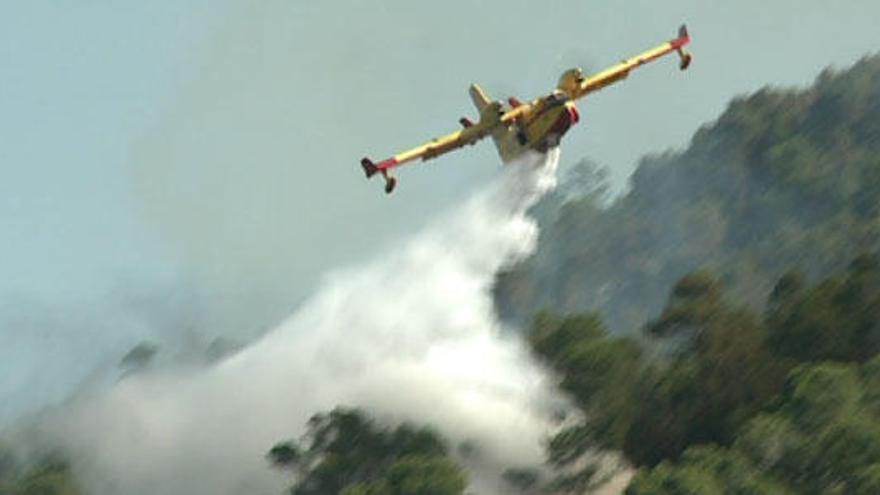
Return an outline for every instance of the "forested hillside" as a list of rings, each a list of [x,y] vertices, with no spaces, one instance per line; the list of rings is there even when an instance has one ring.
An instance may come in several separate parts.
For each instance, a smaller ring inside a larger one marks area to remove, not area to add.
[[[621,452],[627,461],[642,468],[627,492],[632,494],[787,493],[876,493],[880,485],[880,303],[880,263],[875,255],[858,256],[846,270],[808,288],[797,273],[786,274],[777,282],[761,314],[731,302],[714,276],[702,271],[683,277],[673,288],[662,313],[634,336],[610,336],[596,313],[558,317],[542,312],[531,326],[530,341],[536,354],[560,375],[560,384],[583,413],[581,420],[557,435],[550,444],[549,459],[561,468],[573,463],[587,453],[598,450]],[[595,469],[587,465],[587,476]]]
[[[662,309],[667,289],[680,277],[699,268],[717,272],[731,300],[759,307],[777,279],[785,270],[796,269],[812,280],[842,268],[858,253],[880,247],[880,56],[873,56],[842,72],[824,71],[811,87],[802,90],[770,88],[733,100],[718,120],[697,131],[687,149],[645,158],[632,176],[629,191],[606,208],[600,194],[588,194],[567,202],[568,189],[547,200],[535,210],[541,227],[541,237],[536,255],[498,277],[495,293],[500,314],[525,322],[539,309],[548,308],[558,312],[601,311],[613,332],[633,332]]]
[[[630,192],[603,209],[599,193],[572,200],[556,197],[536,210],[545,233],[536,256],[499,277],[496,293],[500,309],[509,316],[526,319],[540,307],[550,308],[531,319],[528,335],[535,354],[559,374],[560,384],[581,411],[580,419],[552,439],[548,454],[551,464],[576,471],[566,476],[582,488],[590,485],[596,465],[583,461],[598,451],[617,452],[639,469],[626,492],[632,495],[751,493],[880,493],[880,387],[880,145],[880,57],[874,56],[841,73],[827,71],[805,90],[766,89],[734,101],[717,121],[697,132],[687,150],[644,159],[632,179]]]

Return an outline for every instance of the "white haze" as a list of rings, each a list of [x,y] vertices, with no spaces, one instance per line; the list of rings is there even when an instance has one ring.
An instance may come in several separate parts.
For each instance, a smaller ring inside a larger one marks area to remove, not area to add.
[[[553,410],[559,403],[541,370],[530,361],[526,348],[515,337],[504,337],[493,310],[490,288],[497,269],[530,253],[536,243],[537,227],[526,215],[527,208],[554,185],[558,151],[545,156],[531,155],[504,170],[499,179],[467,201],[431,221],[423,231],[362,266],[336,272],[288,320],[243,351],[210,369],[165,371],[130,376],[109,389],[82,396],[42,418],[39,429],[54,441],[61,441],[74,460],[74,468],[92,495],[279,494],[292,480],[269,467],[264,455],[275,442],[300,436],[310,415],[341,405],[362,407],[377,417],[393,421],[407,420],[433,425],[455,445],[465,442],[477,445],[480,455],[473,463],[472,488],[479,493],[502,493],[495,480],[505,466],[539,465]]]

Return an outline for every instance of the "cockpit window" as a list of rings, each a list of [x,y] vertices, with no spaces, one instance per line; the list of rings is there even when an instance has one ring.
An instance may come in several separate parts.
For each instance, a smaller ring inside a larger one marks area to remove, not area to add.
[[[562,93],[558,91],[554,91],[554,92],[548,95],[545,99],[546,104],[551,107],[556,106],[563,104],[567,100],[566,96]]]

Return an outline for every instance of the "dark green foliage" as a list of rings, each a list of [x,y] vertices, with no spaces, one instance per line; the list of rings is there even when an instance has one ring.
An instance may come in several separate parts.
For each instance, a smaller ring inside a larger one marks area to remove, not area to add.
[[[363,482],[350,485],[344,489],[341,495],[391,495],[391,490],[384,480],[373,482]]]
[[[667,307],[658,319],[646,326],[642,340],[608,336],[595,314],[557,318],[545,313],[535,319],[530,340],[537,354],[560,374],[562,387],[584,411],[585,421],[559,433],[549,443],[549,461],[558,466],[570,464],[588,450],[588,445],[622,451],[633,463],[653,465],[665,459],[675,458],[691,445],[702,443],[730,443],[737,429],[768,402],[782,387],[787,367],[777,361],[767,348],[763,323],[747,309],[732,305],[725,301],[718,280],[706,271],[683,277],[673,288]]]
[[[466,478],[461,468],[452,461],[441,456],[407,456],[400,459],[390,467],[386,476],[392,495],[454,495],[463,493],[467,484]]]
[[[610,337],[596,314],[557,317],[543,312],[535,318],[529,337],[535,353],[560,374],[560,385],[583,411],[583,420],[557,433],[548,444],[548,462],[559,469],[575,465],[596,449],[616,450],[643,469],[632,485],[629,493],[856,493],[875,481],[868,467],[880,461],[880,358],[875,347],[879,288],[876,257],[861,255],[844,271],[810,287],[794,272],[783,276],[769,295],[763,319],[746,307],[730,304],[717,278],[705,271],[687,275],[672,287],[666,308],[637,337]],[[592,469],[556,479],[557,489],[569,483],[581,489],[591,483]],[[821,337],[801,329],[805,322],[823,322]]]
[[[82,493],[72,474],[66,459],[63,455],[56,453],[45,455],[35,461],[24,464],[17,463],[13,456],[0,445],[0,495],[78,495]]]
[[[840,417],[850,415],[860,401],[862,392],[858,374],[854,366],[823,363],[819,365],[806,365],[793,370],[783,392],[784,410],[790,417],[795,418],[801,427],[807,430],[815,429]]]
[[[720,282],[710,273],[704,271],[688,274],[675,284],[666,307],[659,319],[650,324],[646,329],[651,333],[658,336],[670,336],[684,333],[688,333],[690,337],[698,336],[703,333],[704,327],[720,312],[721,297]]]
[[[674,467],[663,464],[653,470],[639,472],[633,479],[625,491],[625,495],[724,495],[719,483],[711,474],[690,466]]]
[[[569,350],[570,346],[593,341],[606,335],[606,331],[600,316],[596,314],[583,314],[564,318],[560,318],[547,312],[539,312],[534,319],[529,336],[531,346],[536,352],[549,358],[556,358]]]
[[[567,472],[557,476],[544,490],[548,493],[566,495],[579,495],[584,493],[595,486],[594,478],[598,470],[595,465],[590,464],[572,472]]]
[[[580,424],[563,429],[552,437],[548,445],[548,460],[551,465],[558,467],[564,467],[575,462],[595,444],[594,440],[591,435],[592,429],[587,425]]]
[[[587,442],[595,442],[610,448],[618,447],[622,442],[627,426],[636,412],[636,402],[632,394],[636,393],[637,378],[640,374],[641,350],[635,342],[626,338],[609,338],[599,317],[594,314],[576,315],[559,319],[543,312],[535,318],[529,336],[530,343],[538,356],[557,370],[562,378],[560,385],[593,420],[587,424],[567,429],[557,435],[550,443],[550,462],[558,466],[567,465],[584,453]]]
[[[362,482],[350,485],[342,491],[342,495],[457,495],[463,493],[467,484],[466,479],[461,470],[457,465],[448,459],[436,456],[407,456],[391,465],[384,478],[377,481]]]
[[[801,484],[806,478],[810,470],[812,461],[817,455],[817,446],[809,434],[805,434],[795,423],[789,415],[774,413],[764,413],[756,416],[739,431],[734,446],[738,451],[747,453],[755,464],[770,472],[780,473],[782,478]]]
[[[851,484],[852,492],[855,495],[872,495],[880,493],[880,462],[869,466],[865,467],[857,472]]]
[[[703,493],[686,483],[696,480],[721,489],[720,493],[804,493],[809,494],[842,493],[875,494],[880,478],[877,468],[880,462],[880,416],[867,403],[870,374],[865,372],[873,363],[861,366],[821,363],[801,366],[792,371],[772,413],[758,414],[738,431],[734,444],[725,448],[690,447],[678,461],[665,461],[653,468],[641,470],[630,486],[629,494],[656,493]]]
[[[782,495],[792,492],[763,472],[746,457],[735,450],[724,449],[713,446],[699,446],[688,449],[677,464],[663,463],[653,469],[641,471],[633,480],[625,493],[629,495],[697,495],[709,494],[740,495]]]
[[[291,491],[291,495],[315,495],[331,493],[342,493],[346,495],[457,495],[463,493],[467,483],[463,470],[448,458],[445,442],[433,431],[404,424],[392,429],[380,427],[360,410],[339,408],[327,413],[317,414],[309,420],[306,433],[300,443],[288,442],[279,443],[270,450],[267,456],[274,465],[294,471],[298,481]]]
[[[843,276],[830,278],[811,290],[804,289],[787,278],[781,280],[774,291],[768,312],[769,338],[770,347],[779,355],[799,361],[808,361],[824,359],[844,361],[864,361],[880,352],[880,271],[875,255],[861,255],[852,262],[850,268]]]
[[[677,457],[689,444],[713,440],[706,430],[707,420],[701,415],[705,406],[698,384],[698,369],[695,363],[682,361],[662,371],[656,370],[657,376],[645,374],[639,387],[644,393],[638,412],[627,427],[627,433],[620,448],[631,461],[638,465],[645,464],[652,465],[664,459]]]
[[[503,481],[510,487],[517,492],[524,493],[528,492],[538,487],[541,481],[541,476],[540,472],[532,468],[512,468],[505,471],[502,476]]]
[[[865,363],[861,370],[864,386],[864,393],[863,402],[872,414],[880,416],[880,355]]]
[[[734,301],[760,308],[779,275],[794,267],[810,279],[841,270],[858,252],[878,250],[880,241],[880,55],[864,59],[845,72],[824,72],[810,89],[798,90],[766,89],[733,101],[717,121],[697,131],[687,149],[644,159],[632,177],[629,191],[607,207],[593,194],[569,201],[570,189],[549,199],[535,211],[541,227],[541,237],[536,255],[498,277],[495,292],[499,310],[505,316],[523,321],[540,308],[549,308],[559,313],[602,312],[613,332],[633,332],[663,308],[668,287],[685,274],[704,268],[717,273]],[[589,163],[578,166],[590,170]]]
[[[285,443],[280,443],[271,448],[267,456],[270,461],[275,465],[279,467],[293,467],[302,460],[303,455],[296,444],[292,442],[283,442]]]

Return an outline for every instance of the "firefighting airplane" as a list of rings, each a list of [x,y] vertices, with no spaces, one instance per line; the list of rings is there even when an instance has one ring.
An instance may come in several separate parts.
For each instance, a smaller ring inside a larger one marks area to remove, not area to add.
[[[527,103],[522,102],[513,97],[508,98],[509,108],[499,101],[491,101],[480,87],[474,83],[470,88],[470,95],[480,114],[479,122],[475,123],[463,116],[459,121],[463,129],[441,137],[377,163],[366,157],[360,161],[368,179],[379,172],[385,179],[385,193],[392,193],[397,181],[390,173],[390,169],[417,159],[427,160],[468,145],[472,145],[488,136],[492,137],[503,162],[508,164],[529,149],[544,152],[559,145],[561,137],[580,119],[574,102],[580,98],[626,78],[631,70],[672,52],[677,52],[680,58],[679,69],[684,70],[689,66],[692,56],[683,48],[691,41],[685,25],[679,28],[678,37],[637,55],[589,77],[585,77],[580,68],[568,69],[560,78],[556,89],[550,94]]]

